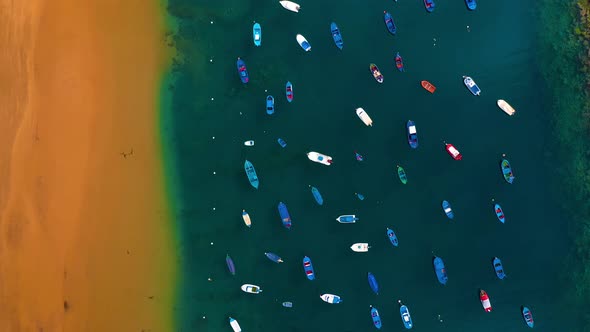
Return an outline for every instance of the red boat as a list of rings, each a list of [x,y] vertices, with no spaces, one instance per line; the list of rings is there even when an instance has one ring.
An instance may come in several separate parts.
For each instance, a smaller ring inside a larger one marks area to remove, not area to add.
[[[458,160],[462,160],[462,156],[460,152],[451,144],[445,143],[446,149],[449,154],[453,159]]]
[[[490,300],[487,294],[484,290],[480,290],[480,300],[484,309],[486,312],[490,312],[492,311],[492,307],[490,301]]]
[[[436,89],[436,87],[429,82],[425,80],[421,81],[421,86],[425,89],[431,93],[434,93]]]

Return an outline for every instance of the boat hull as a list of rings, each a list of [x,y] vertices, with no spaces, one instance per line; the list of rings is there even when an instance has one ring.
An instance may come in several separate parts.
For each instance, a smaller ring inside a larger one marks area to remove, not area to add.
[[[248,179],[250,183],[255,189],[259,189],[259,180],[257,176],[256,172],[252,163],[247,160],[246,159],[244,166]]]
[[[245,63],[242,59],[238,58],[237,61],[237,68],[239,76],[243,84],[244,83],[245,84],[249,82],[249,76]]]
[[[289,1],[279,1],[279,2],[282,6],[284,8],[288,10],[296,13],[299,12],[300,8],[300,5],[296,3]]]
[[[486,312],[491,312],[492,310],[491,302],[490,301],[489,297],[485,291],[484,290],[480,290],[480,301],[482,305],[482,306]]]
[[[231,317],[229,317],[230,326],[231,326],[234,332],[242,332],[241,328],[238,322],[238,321]]]
[[[369,67],[372,74],[375,80],[379,83],[383,83],[384,79],[383,76],[376,65],[372,63],[371,63]]]
[[[465,0],[467,7],[470,10],[475,10],[477,6],[476,0]]]
[[[226,264],[230,273],[233,275],[235,275],[236,272],[234,263],[230,256],[228,255],[226,255]]]
[[[247,293],[256,294],[258,294],[262,292],[262,290],[259,286],[250,284],[244,284],[241,286],[241,290]]]
[[[462,156],[460,152],[451,144],[449,144],[445,143],[445,148],[448,154],[455,160],[462,160]]]
[[[435,4],[433,0],[424,0],[424,5],[427,11],[429,12],[433,12],[435,8]]]
[[[274,108],[274,97],[270,95],[266,97],[266,112],[269,116],[270,115],[274,114],[275,109]]]
[[[363,108],[357,108],[356,111],[356,113],[360,120],[367,126],[372,126],[373,122],[369,115],[365,112]]]
[[[293,87],[290,81],[289,80],[286,84],[286,89],[285,91],[287,100],[289,103],[293,101],[294,95],[293,91]]]
[[[401,305],[400,308],[400,315],[405,328],[407,329],[411,329],[413,326],[413,324],[409,310],[406,305]]]
[[[303,49],[307,52],[309,52],[311,50],[311,46],[304,36],[300,35],[302,34],[297,34],[296,37],[297,42],[298,42],[302,49]]]
[[[515,178],[512,171],[511,166],[508,160],[504,159],[502,159],[501,164],[500,163],[501,167],[502,173],[505,180],[507,182],[510,184],[512,184]]]
[[[282,223],[285,228],[290,229],[292,224],[291,218],[286,205],[282,202],[280,202],[278,206],[279,215],[280,215]]]
[[[481,90],[472,78],[468,76],[463,76],[464,84],[473,95],[478,96],[481,94]]]
[[[501,223],[505,223],[505,216],[501,207],[499,204],[495,204],[494,206],[494,210],[496,215],[498,219]]]
[[[368,251],[370,247],[368,243],[355,243],[349,248],[355,252],[368,252]]]
[[[424,89],[433,94],[435,92],[436,88],[436,87],[429,82],[425,80],[422,80],[421,83],[421,85]]]
[[[388,238],[393,246],[397,247],[399,244],[398,238],[397,237],[395,233],[392,229],[388,228],[387,229],[387,234]]]
[[[262,37],[262,33],[260,24],[259,23],[255,23],[253,26],[253,41],[256,47],[257,46],[261,46]]]
[[[315,279],[315,275],[313,266],[309,257],[305,256],[303,259],[303,266],[306,276],[309,280],[313,280]]]
[[[341,299],[340,296],[332,294],[324,294],[320,295],[320,297],[324,302],[332,304],[336,304],[341,303]]]
[[[439,257],[435,256],[433,260],[433,264],[435,272],[435,273],[440,284],[445,285],[447,284],[448,278],[445,266],[443,260]]]
[[[500,109],[510,116],[514,115],[516,111],[515,111],[513,107],[504,100],[500,99],[498,101],[497,99],[497,104]]]
[[[336,23],[332,22],[330,27],[331,29],[331,33],[335,44],[341,51],[343,48],[343,40],[339,29]]]
[[[407,135],[408,143],[412,149],[416,149],[418,146],[418,138],[417,131],[415,123],[411,120],[408,120],[407,125],[406,123]]]
[[[312,186],[311,189],[312,194],[315,200],[318,205],[323,205],[323,198],[321,195],[321,194],[317,188]]]
[[[384,14],[384,21],[389,32],[393,35],[395,35],[397,31],[397,29],[394,22],[392,17],[391,14],[385,11]]]
[[[445,200],[442,203],[442,207],[444,212],[449,219],[453,219],[454,218],[454,214],[452,210],[452,208],[449,202]]]
[[[494,257],[493,262],[493,266],[496,274],[499,279],[502,280],[506,277],[501,260],[497,257]]]
[[[372,319],[374,325],[377,329],[381,329],[382,325],[379,314],[377,309],[370,306],[371,310],[370,311]]]
[[[405,71],[404,70],[403,59],[400,55],[398,51],[395,57],[396,68],[401,72]]]
[[[340,223],[356,223],[357,220],[360,220],[354,215],[342,215],[335,219]]]
[[[244,210],[243,209],[242,216],[243,220],[245,224],[247,227],[251,227],[251,219],[248,213]]]
[[[270,252],[266,253],[265,252],[265,256],[270,260],[276,263],[281,263],[284,261],[281,258],[281,257],[274,253]]]
[[[368,272],[367,279],[368,277],[368,282],[371,289],[374,293],[378,295],[379,291],[379,287],[375,277],[371,272]]]
[[[534,326],[534,320],[532,314],[532,313],[528,307],[524,307],[523,306],[522,311],[523,318],[528,327],[533,328]]]
[[[277,141],[279,145],[283,148],[285,148],[287,145],[285,141],[281,138],[278,138]]]
[[[323,164],[329,166],[332,164],[332,157],[316,152],[312,151],[312,152],[307,153],[308,159],[317,163]]]
[[[407,178],[407,174],[406,174],[404,169],[400,166],[397,166],[397,170],[398,176],[402,184],[407,184],[408,179]]]

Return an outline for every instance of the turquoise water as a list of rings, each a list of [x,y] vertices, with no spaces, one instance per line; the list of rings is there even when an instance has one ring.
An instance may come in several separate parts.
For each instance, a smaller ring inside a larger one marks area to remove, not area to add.
[[[558,317],[570,315],[563,304],[563,258],[568,252],[569,240],[552,165],[552,120],[540,67],[537,40],[540,13],[524,3],[504,0],[479,2],[477,11],[469,12],[462,1],[438,2],[434,13],[428,14],[420,1],[370,3],[355,1],[301,1],[302,10],[297,14],[286,11],[275,0],[261,7],[257,1],[200,2],[169,0],[169,12],[180,21],[175,43],[180,55],[173,83],[171,121],[165,128],[179,181],[177,217],[180,223],[183,276],[178,314],[181,331],[229,331],[228,315],[238,319],[244,331],[353,331],[373,329],[368,305],[379,308],[385,331],[403,330],[396,301],[400,298],[411,310],[415,331],[520,331],[527,329],[519,312],[522,304],[532,308],[537,331],[571,331],[577,326]],[[449,277],[446,287],[438,284],[432,266],[433,253],[445,259]],[[415,151],[408,147],[404,126],[408,119],[416,121],[421,146]],[[512,186],[503,181],[498,162],[503,152],[511,162],[517,179]],[[279,201],[287,203],[294,224],[290,231],[283,228],[276,208]],[[260,179],[260,189],[251,188],[243,169],[245,158],[253,163]],[[310,162],[305,154],[313,149],[335,158],[331,167]],[[251,83],[241,84],[234,64],[238,55],[247,62]],[[335,48],[329,29],[331,20],[338,24],[345,40],[343,52]],[[462,83],[462,75],[471,75],[483,91],[480,97],[472,96]],[[301,262],[305,254],[313,259],[317,280],[306,280]],[[397,36],[389,35],[382,20],[383,9],[391,12],[398,28]],[[508,278],[497,280],[490,262],[495,255],[502,259]],[[455,144],[465,158],[454,162],[444,151],[443,140]],[[484,313],[477,295],[481,287],[490,295],[494,312]],[[498,109],[495,101],[501,97],[517,109],[517,115],[511,118]],[[263,40],[260,49],[252,44],[252,22],[262,24]],[[374,121],[373,127],[365,127],[355,114],[355,107],[363,107]],[[341,295],[344,303],[330,306],[318,298],[323,292]],[[386,82],[378,85],[368,71],[369,62],[378,64]],[[505,209],[507,224],[499,224],[493,211],[492,197]],[[238,289],[244,282],[259,285],[265,290],[259,295],[245,294]],[[339,225],[334,218],[352,212],[361,219],[354,225]],[[377,296],[370,291],[366,276],[369,271],[376,275],[382,291]],[[372,247],[367,254],[353,253],[349,248],[354,242],[369,242]],[[451,201],[456,218],[449,222],[440,207],[443,199]],[[394,249],[386,237],[386,226],[395,229],[401,245]],[[289,105],[284,95],[284,85],[289,79],[294,85],[295,100]],[[265,113],[265,97],[274,94],[277,108],[271,117]],[[299,32],[311,43],[312,51],[306,54],[294,40]],[[394,53],[401,52],[407,72],[399,73],[394,66]],[[238,273],[231,277],[225,265],[225,254],[232,256]],[[286,263],[276,265],[263,255],[268,250],[279,254]],[[403,186],[397,177],[396,164],[405,167],[409,181]],[[319,188],[325,205],[316,205],[308,185]],[[242,208],[252,216],[252,229],[245,228],[241,218]],[[419,86],[426,79],[438,88],[433,96]],[[289,145],[283,150],[275,141],[281,136]],[[255,147],[244,147],[243,140],[255,139]],[[355,149],[366,158],[362,163],[355,160]],[[282,301],[293,301],[293,308],[282,308]],[[363,193],[365,201],[358,200],[353,193]]]

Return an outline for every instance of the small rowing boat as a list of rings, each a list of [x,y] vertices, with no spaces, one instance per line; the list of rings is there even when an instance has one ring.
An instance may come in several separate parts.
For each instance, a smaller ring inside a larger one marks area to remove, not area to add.
[[[241,80],[244,84],[249,82],[249,77],[247,69],[245,63],[242,59],[238,57],[237,60],[237,69]]]
[[[383,83],[383,76],[376,65],[372,63],[370,65],[370,70],[373,76],[378,83]]]
[[[279,2],[282,6],[284,8],[290,11],[298,13],[301,8],[300,5],[291,1],[279,1]]]
[[[498,257],[494,257],[493,262],[493,266],[496,274],[499,279],[502,280],[506,277],[501,260]]]
[[[364,159],[364,157],[356,151],[354,151],[355,155],[355,159],[358,161],[363,161]]]
[[[395,61],[396,67],[400,72],[403,72],[404,70],[403,58],[400,56],[399,52],[397,52],[395,57]]]
[[[291,82],[289,80],[286,84],[286,96],[287,100],[289,103],[293,101],[294,96],[293,91],[293,87]]]
[[[296,39],[300,46],[307,52],[311,50],[311,46],[304,36],[300,35],[302,34],[297,34],[296,37]]]
[[[324,302],[332,304],[337,304],[342,302],[340,296],[332,294],[323,294],[319,296]]]
[[[373,122],[369,115],[363,110],[365,109],[358,107],[360,108],[356,108],[356,113],[359,118],[366,126],[372,126]]]
[[[313,196],[315,200],[319,205],[323,205],[323,198],[320,193],[318,189],[316,187],[312,186],[309,187],[311,187],[311,191]]]
[[[476,0],[465,0],[467,6],[469,10],[475,10],[477,5],[476,2]]]
[[[387,229],[387,234],[388,238],[393,246],[397,247],[399,244],[398,238],[397,237],[395,233],[392,229],[388,228]]]
[[[446,285],[448,278],[445,266],[443,260],[439,257],[435,256],[433,260],[433,264],[435,272],[436,275],[438,280],[442,285]]]
[[[526,324],[531,328],[535,327],[534,326],[534,322],[531,310],[528,307],[524,306],[522,308],[522,314]]]
[[[251,185],[256,189],[258,189],[259,185],[259,180],[253,165],[250,161],[246,160],[244,166],[248,179]]]
[[[378,310],[371,305],[370,308],[371,309],[370,311],[372,319],[374,325],[377,329],[381,329],[382,325],[378,311]]]
[[[278,206],[278,210],[284,227],[288,229],[290,229],[292,224],[291,219],[291,218],[287,209],[287,206],[282,202],[280,202]]]
[[[355,252],[368,252],[368,251],[370,247],[368,243],[355,243],[349,248]]]
[[[433,0],[424,0],[424,4],[427,11],[429,12],[433,12],[435,8],[435,4]]]
[[[262,292],[262,290],[259,286],[250,284],[244,284],[241,286],[241,290],[247,293],[256,294],[258,294]]]
[[[363,200],[365,199],[364,195],[363,195],[359,193],[355,193],[355,195],[358,199],[362,201]]]
[[[386,11],[384,11],[384,21],[388,30],[391,34],[395,35],[397,30],[391,14]]]
[[[316,152],[312,151],[306,154],[309,160],[322,164],[329,166],[332,164],[332,157]]]
[[[371,289],[374,293],[378,295],[379,289],[379,287],[375,277],[371,272],[368,272],[367,276],[368,278],[368,282]]]
[[[503,176],[506,182],[512,184],[515,178],[512,171],[511,166],[508,160],[506,159],[502,159],[501,164],[501,168]]]
[[[498,219],[501,223],[505,223],[505,216],[503,212],[503,210],[499,204],[495,204],[494,206],[494,210]]]
[[[492,310],[492,308],[489,297],[485,291],[484,290],[480,290],[480,301],[483,307],[486,312],[491,312]]]
[[[244,210],[243,209],[242,216],[243,220],[245,224],[247,227],[251,227],[251,219],[248,213]]]
[[[401,300],[397,300],[400,306],[400,315],[405,328],[410,330],[413,326],[413,325],[409,310],[406,306],[402,304]]]
[[[235,275],[236,272],[234,263],[228,253],[226,256],[226,264],[230,273],[233,275]]]
[[[354,215],[342,215],[335,219],[340,223],[356,223],[357,220],[360,220]]]
[[[242,331],[240,326],[238,322],[238,321],[231,317],[229,317],[230,326],[231,326],[234,332],[240,332]]]
[[[454,218],[454,214],[452,210],[451,206],[449,202],[445,200],[443,200],[442,203],[442,207],[444,212],[449,219],[453,219]]]
[[[512,106],[508,104],[505,100],[499,99],[497,102],[498,107],[502,110],[507,114],[511,116],[516,112]]]
[[[404,169],[401,166],[397,165],[397,170],[398,176],[402,184],[407,184],[408,179]]]
[[[272,95],[268,95],[266,98],[266,112],[268,115],[272,115],[274,112],[274,98]]]
[[[418,140],[417,131],[415,123],[411,120],[408,120],[407,125],[406,123],[407,132],[407,136],[408,142],[411,148],[416,149],[418,146]]]
[[[279,145],[283,148],[284,148],[288,145],[287,144],[282,138],[278,138],[277,141]]]
[[[315,279],[315,275],[312,263],[311,264],[311,259],[307,256],[306,255],[303,259],[303,263],[304,271],[306,275],[309,280],[313,280]]]
[[[253,41],[256,47],[261,45],[262,38],[262,34],[261,27],[259,23],[255,23],[253,26]]]
[[[276,263],[281,263],[284,261],[281,258],[281,257],[274,253],[270,252],[266,252],[264,253],[267,258]]]
[[[472,78],[468,76],[463,76],[463,80],[465,85],[470,91],[473,95],[479,96],[481,92],[480,88],[478,86]]]
[[[431,93],[434,93],[436,89],[436,87],[429,82],[425,80],[422,80],[421,83],[421,85],[423,88]]]
[[[451,144],[449,144],[445,142],[445,146],[446,150],[451,157],[455,160],[462,160],[462,156],[460,152]]]
[[[254,146],[254,140],[247,140],[249,141],[245,141],[244,144],[246,146]]]
[[[343,49],[343,40],[341,34],[337,25],[335,24],[337,23],[332,22],[330,26],[333,39],[337,47],[341,50]]]

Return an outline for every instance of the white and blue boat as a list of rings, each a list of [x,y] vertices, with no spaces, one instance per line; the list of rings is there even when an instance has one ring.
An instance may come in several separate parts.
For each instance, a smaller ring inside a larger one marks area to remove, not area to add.
[[[406,125],[407,131],[407,136],[408,142],[411,148],[416,149],[418,146],[418,137],[415,123],[412,120],[408,120]]]
[[[397,300],[400,306],[400,315],[403,323],[406,329],[410,329],[414,326],[413,325],[411,317],[409,310],[406,306],[402,304],[401,300]]]
[[[446,215],[449,219],[453,219],[454,218],[454,214],[452,210],[451,206],[449,202],[445,200],[443,200],[442,205],[443,210]]]
[[[528,307],[524,306],[523,306],[521,311],[526,324],[527,324],[528,327],[533,328],[534,326],[534,322],[531,310]]]
[[[341,50],[342,50],[343,46],[343,40],[341,34],[337,25],[335,24],[337,23],[332,22],[330,27],[331,29],[331,33],[334,41],[337,47]]]
[[[256,47],[261,45],[262,37],[262,32],[261,27],[259,23],[255,23],[253,26],[253,41]]]
[[[304,271],[306,275],[309,280],[313,280],[315,279],[315,275],[313,266],[311,260],[308,256],[305,256],[303,259],[303,263]]]
[[[505,216],[503,212],[503,210],[499,204],[495,204],[494,206],[494,210],[496,215],[498,219],[501,223],[505,223]]]
[[[266,98],[266,112],[268,115],[272,115],[274,112],[274,98],[272,95],[268,95]]]
[[[238,322],[238,321],[231,317],[229,317],[229,321],[230,325],[232,328],[234,332],[240,332],[242,331],[240,326]]]
[[[465,0],[467,6],[469,10],[475,10],[477,6],[476,0]]]
[[[436,275],[438,280],[442,285],[446,285],[448,278],[445,266],[443,260],[439,257],[435,256],[433,260],[433,264]]]
[[[300,46],[307,52],[308,52],[311,50],[311,46],[304,36],[300,35],[302,34],[297,34],[296,37],[296,39]]]
[[[282,303],[282,306],[287,308],[291,308],[293,307],[293,303],[288,301],[286,301]]]
[[[499,279],[502,280],[506,277],[501,260],[498,257],[494,257],[493,262],[493,266],[496,274]]]
[[[342,215],[335,219],[340,223],[355,223],[355,222],[360,219],[355,217],[357,216],[353,215]]]
[[[250,183],[254,188],[258,189],[259,185],[259,180],[253,165],[250,161],[246,160],[244,166],[248,179]]]
[[[290,216],[286,206],[283,202],[279,202],[278,209],[283,225],[285,228],[290,229],[292,224]]]
[[[471,77],[467,76],[463,76],[463,80],[465,85],[470,91],[473,95],[478,96],[480,95],[481,91],[477,84],[475,82]]]
[[[374,293],[378,295],[379,289],[379,287],[375,277],[371,272],[368,272],[367,276],[368,278],[368,282],[371,289]]]
[[[398,239],[396,235],[392,229],[388,228],[387,229],[387,235],[392,245],[396,247],[399,245]]]
[[[282,138],[278,138],[277,141],[279,145],[283,148],[284,148],[288,145],[287,144]]]
[[[370,311],[372,319],[374,325],[377,329],[381,329],[382,325],[378,311],[378,310],[371,305],[370,306]]]
[[[342,302],[340,296],[332,294],[323,294],[319,296],[324,302],[332,304],[337,304]]]
[[[319,205],[323,205],[323,199],[319,191],[316,187],[312,186],[310,186],[312,194],[315,200]]]
[[[282,258],[278,255],[274,253],[270,252],[264,252],[265,256],[272,261],[277,263],[281,263],[283,262]]]

